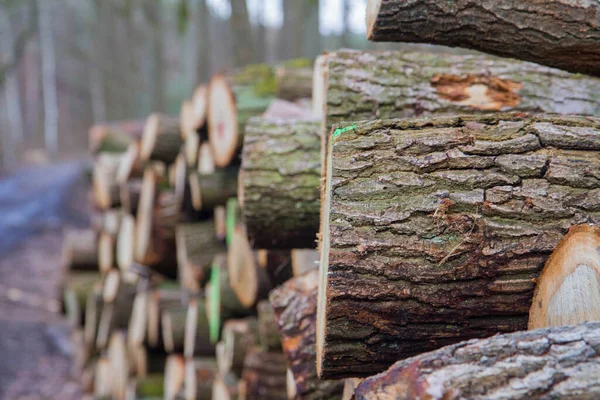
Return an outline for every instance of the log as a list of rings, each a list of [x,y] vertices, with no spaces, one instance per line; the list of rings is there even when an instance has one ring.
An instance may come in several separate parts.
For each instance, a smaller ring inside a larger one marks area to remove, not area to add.
[[[188,357],[199,356],[215,356],[215,347],[210,338],[209,326],[209,322],[206,310],[206,299],[202,298],[197,298],[190,301],[187,308],[187,317],[183,325],[185,330],[185,337],[183,345],[184,354]]]
[[[513,0],[482,2],[467,0],[458,4],[444,5],[432,0],[421,0],[408,3],[397,0],[369,0],[367,7],[367,38],[374,41],[396,41],[434,44],[473,49],[497,55],[530,61],[569,71],[600,76],[600,5],[596,2],[575,2],[564,0],[519,3]]]
[[[161,344],[161,323],[163,311],[175,307],[181,306],[182,302],[182,291],[177,285],[166,283],[152,290],[148,302],[147,329],[147,342],[150,348],[159,348]]]
[[[135,219],[132,215],[124,214],[121,221],[119,232],[116,245],[116,264],[123,273],[131,272],[134,261],[135,226]]]
[[[98,269],[103,275],[108,273],[115,266],[116,246],[115,240],[108,232],[101,232],[98,239]]]
[[[164,394],[164,375],[161,373],[155,373],[142,378],[138,378],[136,381],[136,398],[163,398]]]
[[[99,399],[104,398],[111,398],[112,381],[111,380],[111,368],[110,363],[108,359],[108,355],[101,355],[96,363],[96,367],[94,373],[94,381],[93,385],[94,389],[94,397]]]
[[[287,368],[285,356],[281,353],[264,351],[254,347],[246,356],[242,376],[243,383],[240,389],[240,400],[287,400],[287,389],[286,382]]]
[[[244,127],[249,118],[260,114],[265,111],[271,102],[274,90],[274,78],[269,66],[250,66],[230,77],[218,74],[211,79],[208,90],[208,136],[216,166],[222,168],[236,162],[243,141]]]
[[[212,400],[212,390],[213,382],[218,374],[216,362],[215,362],[214,358],[196,358],[196,359],[187,359],[185,367],[186,368],[184,388],[184,400]],[[218,400],[222,399],[214,399]]]
[[[122,158],[122,153],[102,153],[97,158],[93,168],[92,183],[95,206],[100,210],[104,210],[120,206],[119,186],[116,181],[118,168]]]
[[[216,206],[214,209],[214,213],[215,233],[216,237],[221,241],[225,241],[227,233],[226,210],[225,206]]]
[[[167,357],[164,374],[164,400],[176,400],[183,387],[185,378],[185,359],[180,355],[174,354]]]
[[[146,338],[149,296],[149,292],[145,288],[137,292],[133,301],[131,316],[128,326],[127,332],[128,336],[127,342],[129,347],[135,347],[135,348],[143,346]]]
[[[217,239],[215,232],[215,226],[213,221],[209,220],[200,222],[188,224],[179,224],[176,228],[176,245],[178,269],[178,276],[181,286],[192,292],[198,292],[210,277],[211,266],[214,258],[218,253],[225,251],[225,247],[222,242]]]
[[[282,352],[282,344],[276,318],[273,308],[268,300],[263,300],[257,303],[259,343],[262,349],[269,351]]]
[[[211,175],[215,173],[216,169],[215,164],[210,145],[208,142],[203,142],[199,147],[198,153],[197,166],[198,173],[201,175]]]
[[[143,185],[143,179],[133,179],[126,182],[120,185],[119,189],[120,193],[120,199],[121,207],[123,211],[132,215],[136,215],[141,194]]]
[[[589,321],[600,321],[600,251],[600,228],[586,224],[571,227],[568,233],[560,242],[548,259],[537,282],[536,288],[529,314],[528,329],[533,329],[557,326],[574,325]]]
[[[187,147],[187,141],[191,134],[196,134],[196,130],[194,126],[193,104],[192,100],[184,100],[181,105],[180,110],[179,119],[179,123],[181,136],[186,143],[186,149]]]
[[[63,242],[62,253],[62,258],[66,266],[72,271],[98,271],[98,233],[93,229],[77,229],[68,231]]]
[[[244,317],[249,315],[253,312],[248,308],[243,306],[229,283],[228,267],[227,260],[227,254],[219,254],[214,257],[211,268],[210,281],[206,286],[206,313],[209,322],[210,342],[215,343],[221,338],[221,331],[224,321],[234,318]]]
[[[212,398],[220,400],[234,400],[238,399],[238,380],[234,377],[232,375],[228,375],[224,377],[217,373],[213,382],[212,391]]]
[[[312,115],[310,107],[303,105],[280,99],[274,99],[271,103],[266,111],[260,117],[267,120],[279,119],[284,120],[302,120],[309,119]],[[252,117],[255,118],[260,118],[258,117]]]
[[[197,131],[202,131],[206,124],[207,120],[207,110],[208,106],[207,102],[208,92],[208,85],[199,85],[194,92],[192,99],[193,112],[192,115],[192,127]],[[203,141],[207,139],[207,133],[205,129],[201,136]]]
[[[98,330],[103,303],[102,298],[102,286],[101,282],[96,282],[92,288],[88,293],[86,303],[84,325],[84,340],[86,353],[90,356],[95,348],[95,346]]]
[[[107,351],[110,368],[111,399],[118,400],[125,400],[128,380],[129,370],[126,342],[126,334],[120,331],[116,331],[111,336]]]
[[[358,386],[364,379],[358,378],[348,378],[344,379],[344,386],[342,396],[342,400],[352,400],[356,389]]]
[[[139,158],[139,142],[134,142],[129,145],[126,151],[122,154],[117,170],[115,179],[117,184],[122,185],[126,183],[130,179],[135,178],[139,178],[143,175],[144,163]]]
[[[596,94],[600,91],[600,80],[529,63],[481,55],[458,55],[391,51],[375,52],[340,51],[328,54],[323,79],[325,87],[324,103],[319,103],[324,111],[324,127],[322,131],[322,156],[324,161],[330,129],[334,124],[351,121],[442,115],[470,114],[494,111],[516,111],[600,115],[600,107]],[[564,94],[577,92],[576,99]]]
[[[93,290],[94,286],[100,281],[100,274],[96,271],[71,271],[68,275],[64,293],[65,305],[66,314],[72,326],[77,327],[82,326],[85,316],[85,312],[89,295]]]
[[[303,275],[309,271],[313,269],[317,269],[319,264],[319,255],[318,251],[311,249],[293,249],[291,252],[291,264],[294,278]]]
[[[168,165],[172,164],[175,160],[180,150],[183,143],[180,133],[179,119],[156,113],[149,116],[145,126],[140,145],[140,151],[139,156],[142,161],[154,160],[163,162]]]
[[[254,317],[247,318],[238,320],[234,319],[229,320],[224,323],[222,338],[224,346],[224,355],[223,360],[225,364],[221,369],[224,375],[231,373],[236,376],[241,377],[245,359],[247,354],[254,346],[258,344],[258,320]]]
[[[316,318],[317,310],[318,272],[315,268],[304,275],[294,278],[271,292],[269,298],[277,320],[283,351],[287,358],[292,375],[296,394],[294,398],[303,399],[338,399],[342,396],[344,385],[343,381],[334,381],[318,380],[316,364]]]
[[[594,398],[600,396],[600,386],[597,377],[600,372],[600,359],[596,350],[599,343],[598,331],[600,323],[589,323],[582,325],[544,329],[500,335],[485,339],[472,340],[449,346],[398,362],[385,372],[367,379],[356,388],[355,395],[356,400],[381,399],[393,392],[396,399],[434,398],[438,399],[499,398],[505,399]]]
[[[184,348],[185,334],[185,323],[187,311],[187,306],[179,304],[162,310],[161,315],[161,326],[162,338],[164,349],[167,353],[182,353]]]
[[[95,155],[104,152],[113,152],[120,153],[126,150],[128,145],[132,142],[138,141],[141,138],[145,123],[145,120],[132,120],[130,121],[120,121],[95,125],[90,128],[88,137],[90,153]]]
[[[317,354],[321,377],[325,379],[367,375],[381,371],[397,360],[466,339],[526,329],[535,281],[547,259],[569,227],[575,224],[600,222],[597,200],[600,193],[599,167],[600,119],[585,117],[515,113],[484,116],[441,117],[410,120],[387,120],[356,124],[335,137],[330,153],[333,165],[328,163],[321,237],[321,287],[317,323]]]
[[[305,62],[279,66],[275,69],[276,89],[276,97],[286,100],[293,101],[302,98],[311,98],[312,93],[313,75],[312,61],[307,59]]]
[[[192,131],[187,134],[184,144],[184,150],[183,150],[185,157],[186,162],[188,167],[193,168],[197,167],[200,142],[199,135],[194,131]]]
[[[267,298],[269,290],[273,288],[266,270],[258,266],[255,254],[250,247],[250,244],[247,238],[245,226],[240,223],[236,228],[233,234],[231,243],[228,247],[227,268],[228,266],[229,283],[243,307],[250,308],[254,306],[259,300]]]
[[[212,209],[217,206],[226,204],[228,198],[237,196],[238,183],[237,182],[238,168],[230,167],[231,168],[217,169],[213,174],[207,175],[203,175],[195,171],[191,171],[188,178],[191,199],[194,210],[199,211]]]
[[[319,225],[320,152],[320,126],[317,120],[267,120],[260,118],[251,118],[247,124],[242,157],[242,171],[243,209],[250,239],[256,247],[272,249],[281,248],[314,248]]]

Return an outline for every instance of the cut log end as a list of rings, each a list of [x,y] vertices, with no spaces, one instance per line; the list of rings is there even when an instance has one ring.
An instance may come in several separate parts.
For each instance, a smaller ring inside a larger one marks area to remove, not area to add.
[[[366,22],[367,38],[372,41],[373,38],[373,28],[376,22],[381,6],[382,0],[368,0],[367,3],[366,18]]]
[[[165,367],[164,382],[164,391],[165,399],[175,399],[183,387],[185,376],[185,359],[180,355],[170,355],[167,359]]]
[[[200,140],[198,134],[194,131],[190,131],[185,139],[184,148],[185,157],[187,165],[191,168],[195,167],[199,159],[198,156],[199,152]]]
[[[322,364],[324,352],[326,317],[327,283],[327,278],[330,244],[330,232],[329,219],[331,198],[332,152],[328,151],[326,164],[327,171],[324,191],[322,192],[321,213],[321,222],[319,246],[320,257],[319,268],[319,286],[317,304],[316,350],[317,364],[317,373],[320,378],[322,377]]]
[[[202,175],[209,175],[214,173],[216,168],[215,167],[215,160],[214,160],[210,144],[207,142],[203,142],[200,146],[198,154],[198,162],[197,160],[198,168],[198,172]]]
[[[151,168],[147,168],[144,174],[136,221],[135,248],[135,256],[137,261],[145,265],[146,252],[147,254],[150,243],[152,222],[152,211],[155,199],[156,183],[156,177],[155,173]]]
[[[207,101],[208,89],[206,85],[201,85],[196,88],[193,95],[192,102],[193,127],[197,130],[201,128],[205,125],[206,121],[207,113]]]
[[[321,55],[315,60],[315,64],[313,74],[312,108],[312,113],[314,117],[323,119],[324,113],[324,109],[326,97],[326,73],[327,55]]]
[[[130,270],[133,264],[134,258],[134,249],[135,225],[135,220],[132,215],[126,214],[122,218],[117,241],[117,265],[121,271],[126,272]]]
[[[208,92],[208,128],[209,140],[216,167],[224,167],[230,164],[235,157],[239,139],[237,116],[237,110],[234,95],[225,77],[221,75],[216,75],[211,80]]]
[[[194,120],[193,100],[184,100],[181,105],[179,117],[180,125],[180,130],[181,136],[186,142],[191,132],[192,133],[195,133]]]
[[[140,158],[145,161],[149,160],[152,152],[156,143],[156,139],[159,133],[160,117],[158,114],[153,114],[148,117],[142,136],[142,139],[140,145]]]
[[[531,306],[528,325],[529,329],[578,324],[583,322],[600,321],[600,228],[590,225],[578,225],[571,228],[568,233],[557,246],[548,260],[540,276]]]
[[[231,244],[228,250],[228,268],[230,285],[236,294],[242,305],[247,308],[251,307],[256,303],[259,286],[256,261],[249,242],[247,238],[246,231],[243,225],[238,225],[233,232]]]

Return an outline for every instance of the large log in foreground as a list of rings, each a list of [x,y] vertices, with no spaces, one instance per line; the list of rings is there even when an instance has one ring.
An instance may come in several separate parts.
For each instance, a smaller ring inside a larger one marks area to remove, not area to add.
[[[496,336],[488,339],[471,340],[398,362],[386,372],[367,379],[355,389],[355,399],[360,400],[391,398],[400,400],[419,399],[442,399],[446,400],[495,398],[500,399],[592,399],[600,397],[600,352],[600,323],[590,323],[581,325],[521,332]]]
[[[333,124],[351,121],[429,116],[471,114],[494,111],[518,111],[589,115],[600,115],[600,105],[597,94],[600,90],[600,79],[573,74],[527,62],[523,62],[482,55],[458,55],[394,51],[364,52],[346,50],[327,54],[325,67],[318,63],[316,69],[324,69],[316,80],[312,99],[316,107],[324,109],[324,123],[322,151],[327,151],[326,141]],[[565,93],[578,93],[571,97]]]
[[[246,126],[242,159],[241,185],[244,204],[243,211],[250,239],[256,248],[314,248],[319,224],[320,201],[319,196],[320,172],[320,127],[318,121],[297,121],[266,120],[259,118],[252,118]]]
[[[516,113],[407,120],[389,120],[360,123],[337,131],[330,152],[326,182],[321,239],[321,280],[317,338],[319,374],[325,378],[363,376],[382,371],[394,361],[466,339],[526,329],[535,281],[545,261],[569,227],[578,223],[600,223],[600,118]]]
[[[466,0],[451,3],[432,0],[403,1],[399,0],[369,0],[367,7],[367,37],[374,41],[396,41],[426,43],[469,48],[503,56],[526,60],[570,71],[600,76],[600,3],[593,1],[550,0],[525,2],[516,0],[489,1]]]
[[[289,367],[293,375],[297,399],[340,399],[343,391],[344,381],[335,381],[319,380],[317,376],[316,361],[316,322],[318,279],[318,271],[314,269],[303,275],[292,279],[272,291],[269,296],[279,325],[283,350],[287,358]]]

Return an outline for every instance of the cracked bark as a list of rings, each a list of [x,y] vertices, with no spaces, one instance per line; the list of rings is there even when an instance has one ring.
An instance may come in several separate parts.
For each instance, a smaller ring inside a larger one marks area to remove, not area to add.
[[[350,51],[346,50],[327,54],[325,86],[324,125],[322,132],[322,161],[324,161],[326,145],[331,127],[335,124],[366,120],[428,116],[474,114],[495,111],[517,111],[588,115],[600,115],[600,80],[530,63],[482,55],[459,55],[390,51],[372,52]],[[316,79],[317,91],[321,88]],[[314,93],[316,99],[320,93]]]
[[[600,323],[590,323],[581,325],[513,333],[464,342],[398,362],[385,372],[365,380],[355,391],[355,400],[381,399],[475,399],[564,399],[591,399],[600,397],[600,383],[597,378],[600,373]]]
[[[318,278],[318,271],[314,269],[305,274],[290,280],[270,293],[270,301],[277,317],[283,347],[283,351],[287,358],[289,367],[292,372],[296,387],[296,399],[341,399],[344,383],[343,381],[326,381],[318,379],[316,365],[316,321]]]
[[[315,121],[278,121],[253,118],[246,127],[242,160],[241,177],[243,188],[244,214],[250,239],[256,248],[314,248],[319,224],[320,201],[319,196],[320,174],[320,151],[319,124]]]
[[[450,2],[441,2],[433,0],[370,0],[367,9],[367,37],[374,41],[395,41],[436,44],[474,49],[502,56],[526,60],[570,71],[600,76],[600,3],[595,1],[551,0],[518,1],[514,0],[461,0]]]
[[[375,121],[362,123],[334,139],[326,184],[321,248],[322,284],[320,292],[318,326],[318,365],[324,378],[363,376],[382,371],[394,361],[466,339],[525,329],[535,281],[548,257],[567,230],[575,224],[600,222],[600,118],[513,113],[482,116],[443,117],[428,119]]]

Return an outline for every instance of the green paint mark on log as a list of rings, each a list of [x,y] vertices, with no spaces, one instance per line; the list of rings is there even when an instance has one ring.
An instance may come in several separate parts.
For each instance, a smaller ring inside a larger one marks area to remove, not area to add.
[[[236,217],[238,204],[236,198],[231,198],[227,200],[226,209],[226,243],[228,246],[231,245],[232,240],[235,227],[236,223]]]
[[[220,277],[220,266],[217,264],[213,264],[211,269],[210,284],[210,304],[209,327],[209,332],[210,342],[214,344],[219,340],[220,327],[221,323],[220,318],[220,302],[221,304],[220,293],[221,290],[220,285],[221,284]]]
[[[342,134],[342,133],[356,129],[357,125],[353,125],[342,128],[339,128],[335,130],[333,134],[333,138],[336,138]]]

